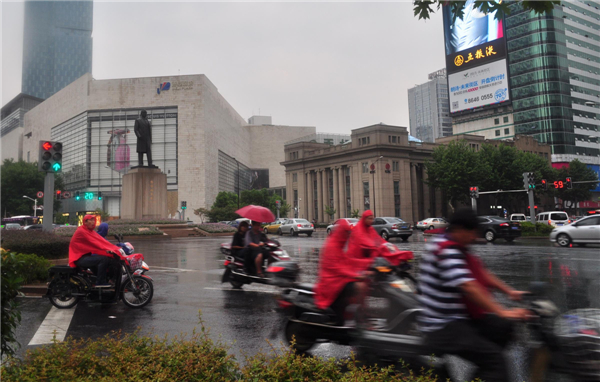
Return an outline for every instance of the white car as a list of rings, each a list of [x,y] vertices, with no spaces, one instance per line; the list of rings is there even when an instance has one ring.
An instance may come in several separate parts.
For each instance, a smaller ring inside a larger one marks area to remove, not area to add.
[[[441,218],[427,218],[429,219],[425,219],[418,222],[416,228],[424,231],[427,230],[441,228],[445,228],[449,226],[449,224],[445,219]]]
[[[549,225],[550,226],[557,227],[566,225],[572,222],[569,218],[566,212],[562,211],[551,211],[547,212],[539,213],[536,217],[536,222]]]
[[[336,220],[333,224],[329,225],[326,230],[327,231],[327,235],[330,235],[335,225],[336,223],[337,225],[340,220],[344,220],[350,225],[351,229],[358,223],[359,219],[351,218],[343,218]]]
[[[570,224],[555,228],[550,235],[550,241],[558,243],[560,246],[567,247],[572,243],[577,244],[600,244],[600,216],[588,216]]]
[[[277,232],[279,235],[288,234],[294,236],[298,236],[299,233],[307,234],[307,236],[311,236],[314,230],[314,225],[307,220],[303,219],[286,219],[282,225],[279,228]]]
[[[518,214],[512,214],[511,213],[509,221],[514,221],[523,222],[527,220],[525,214],[521,214],[517,213]]]

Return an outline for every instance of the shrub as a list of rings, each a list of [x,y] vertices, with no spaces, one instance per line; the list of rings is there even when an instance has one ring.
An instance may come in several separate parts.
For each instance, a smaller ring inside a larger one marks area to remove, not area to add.
[[[174,219],[158,219],[147,218],[138,220],[132,219],[116,219],[108,221],[109,226],[124,225],[131,225],[129,224],[138,225],[150,225],[157,224],[155,225],[172,224],[186,224],[186,222],[182,220]]]
[[[48,269],[52,266],[48,259],[32,254],[22,254],[20,253],[15,256],[18,261],[16,265],[16,271],[22,277],[24,285],[35,281],[46,282],[48,279]]]
[[[235,232],[238,230],[237,229],[233,227],[226,224],[218,223],[203,223],[205,224],[200,224],[195,226],[202,230],[209,233],[224,233]]]
[[[156,227],[150,225],[128,224],[122,225],[109,225],[109,229],[107,239],[113,238],[111,237],[116,234],[121,234],[124,236],[138,236],[159,235],[163,235],[163,232]],[[55,229],[55,233],[60,236],[67,237],[72,237],[77,227],[72,226],[68,227],[63,227]]]
[[[20,310],[18,301],[15,299],[24,280],[18,272],[21,260],[13,253],[1,249],[1,262],[0,266],[1,280],[1,341],[0,356],[9,355],[14,355],[15,351],[15,345],[20,346],[16,340],[16,328],[21,320]]]
[[[13,252],[20,253],[33,253],[44,258],[48,259],[67,258],[70,240],[68,237],[63,237],[56,234],[37,230],[5,230],[2,232],[3,242],[3,247]]]
[[[522,236],[548,236],[553,229],[554,228],[546,224],[540,223],[539,222],[534,224],[530,222],[523,222],[521,224]]]

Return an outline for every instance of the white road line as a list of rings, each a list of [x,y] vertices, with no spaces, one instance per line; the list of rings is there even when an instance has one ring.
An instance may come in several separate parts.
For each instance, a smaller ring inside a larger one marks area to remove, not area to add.
[[[152,266],[151,271],[152,269],[165,270],[169,270],[183,272],[198,272],[198,270],[190,269],[175,268],[165,267]]]
[[[28,345],[36,345],[49,344],[53,342],[54,335],[56,334],[56,340],[60,342],[64,340],[77,306],[71,309],[59,309],[53,306],[49,312]]]

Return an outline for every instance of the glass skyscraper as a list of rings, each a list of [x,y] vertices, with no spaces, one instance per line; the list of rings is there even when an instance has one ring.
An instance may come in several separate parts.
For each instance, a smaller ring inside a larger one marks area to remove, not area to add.
[[[515,133],[532,135],[540,142],[552,145],[552,161],[556,164],[567,163],[574,159],[590,164],[600,164],[600,5],[592,1],[567,1],[558,6],[549,14],[541,15],[523,11],[520,5],[516,3],[510,5],[512,12],[506,18],[506,30],[508,49],[510,80]]]
[[[92,72],[92,43],[93,1],[25,1],[25,9],[22,82],[22,92],[29,95],[44,99],[48,98],[55,93],[86,73]]]

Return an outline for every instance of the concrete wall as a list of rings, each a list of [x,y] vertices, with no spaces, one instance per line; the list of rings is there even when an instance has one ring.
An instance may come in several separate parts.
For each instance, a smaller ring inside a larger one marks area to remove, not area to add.
[[[8,133],[1,138],[1,161],[12,158],[15,162],[22,159],[27,160],[27,154],[23,155],[23,127],[18,127]],[[37,161],[37,153],[35,158],[31,157],[31,161]]]

